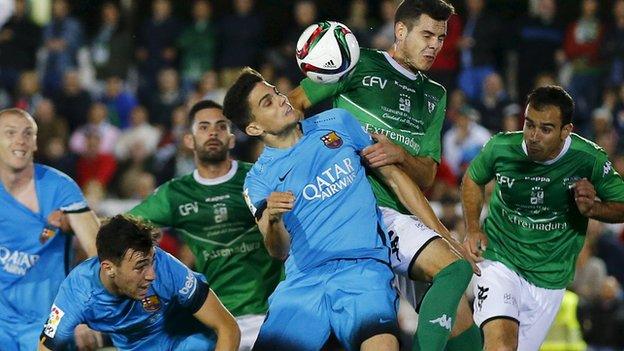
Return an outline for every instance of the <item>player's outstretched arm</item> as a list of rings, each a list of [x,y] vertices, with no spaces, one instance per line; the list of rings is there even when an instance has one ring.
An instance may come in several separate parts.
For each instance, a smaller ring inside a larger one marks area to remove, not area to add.
[[[394,143],[382,134],[371,134],[376,143],[362,150],[361,155],[372,169],[394,164],[398,166],[420,187],[425,189],[432,186],[437,172],[437,163],[430,157],[425,157],[413,156],[400,146]]]
[[[577,207],[582,215],[602,222],[613,223],[617,223],[624,222],[624,202],[606,202],[596,201],[596,191],[592,183],[584,178],[574,183],[574,196]]]
[[[467,171],[462,179],[461,194],[461,198],[464,215],[464,219],[466,228],[466,236],[464,242],[464,246],[473,260],[478,261],[483,261],[482,254],[487,245],[487,236],[482,232],[480,222],[480,215],[482,210],[484,197],[484,186],[477,184],[470,176]]]
[[[213,291],[210,289],[205,301],[198,311],[193,314],[200,322],[213,330],[217,336],[217,341],[215,351],[234,351],[238,350],[241,335],[236,321],[227,309],[223,305]]]
[[[258,226],[264,238],[264,242],[268,252],[273,257],[280,259],[286,259],[290,249],[290,236],[283,222],[282,215],[287,212],[293,209],[295,198],[292,192],[272,192],[267,199],[266,203],[266,207],[262,213],[258,222]]]
[[[83,248],[89,257],[97,256],[95,241],[97,232],[100,226],[100,221],[92,210],[76,213],[66,213],[71,227]]]
[[[398,197],[401,202],[410,212],[416,216],[427,226],[435,231],[447,240],[458,256],[466,258],[471,264],[475,273],[480,274],[480,271],[476,265],[464,251],[462,245],[452,236],[450,232],[440,221],[431,207],[428,201],[416,183],[401,169],[394,165],[388,165],[377,169],[379,175]]]
[[[311,106],[311,103],[305,92],[301,86],[297,86],[296,88],[291,91],[288,95],[289,101],[295,110],[303,111]]]

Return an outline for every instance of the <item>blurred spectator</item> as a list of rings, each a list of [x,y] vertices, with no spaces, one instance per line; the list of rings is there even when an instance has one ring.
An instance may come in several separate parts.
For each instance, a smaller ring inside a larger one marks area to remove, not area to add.
[[[204,72],[215,69],[216,43],[216,35],[214,25],[211,19],[211,8],[208,0],[197,0],[193,3],[192,12],[193,22],[185,29],[177,40],[177,44],[180,50],[181,57],[180,68],[183,84],[185,91],[190,91],[192,87],[199,82]]]
[[[582,301],[590,301],[598,298],[605,279],[607,278],[607,273],[606,266],[603,260],[595,256],[596,244],[599,237],[601,234],[602,226],[597,220],[589,220],[585,243],[579,254],[576,265],[575,276],[570,288],[578,294]]]
[[[621,350],[624,346],[624,301],[622,297],[622,290],[620,285],[614,277],[609,277],[605,279],[600,287],[600,295],[597,299],[586,301],[579,306],[579,318],[582,326],[584,337],[589,347],[587,351],[612,351]]]
[[[114,152],[118,160],[122,161],[129,158],[134,148],[136,148],[138,144],[149,157],[156,151],[160,139],[161,133],[159,129],[149,124],[149,120],[147,110],[142,106],[137,106],[132,110],[131,117],[131,123],[130,127],[122,132],[115,145]]]
[[[130,113],[138,103],[134,95],[128,90],[124,88],[124,81],[118,76],[113,75],[107,78],[104,94],[100,101],[107,105],[109,114],[108,118],[111,123],[116,126],[123,129],[128,127],[130,123]]]
[[[147,149],[145,144],[137,141],[129,152],[129,157],[122,162],[120,162],[117,173],[118,183],[118,192],[121,198],[134,198],[136,194],[138,182],[138,177],[146,173],[149,173],[148,167],[152,161],[151,155]]]
[[[158,81],[157,90],[151,92],[146,104],[150,115],[150,121],[154,124],[166,128],[170,128],[171,124],[170,121],[172,112],[176,106],[184,105],[184,96],[180,88],[179,76],[176,70],[172,68],[167,68],[160,71],[158,75]]]
[[[367,0],[351,0],[349,7],[349,11],[344,23],[346,24],[356,37],[360,46],[363,47],[370,47],[372,42],[372,30],[375,26],[373,21],[369,17],[369,6]]]
[[[620,85],[618,93],[618,99],[615,106],[613,111],[614,121],[614,126],[619,136],[623,137],[620,141],[624,141],[624,89],[624,85]],[[621,144],[622,148],[620,149],[624,149],[624,143]]]
[[[10,92],[14,92],[16,83],[21,72],[26,70],[31,71],[35,69],[36,59],[36,52],[40,44],[41,38],[41,29],[28,18],[27,13],[27,4],[26,0],[16,0],[13,15],[4,26],[0,25],[0,86]]]
[[[78,50],[83,44],[83,31],[81,23],[76,19],[69,16],[70,8],[67,0],[54,0],[52,4],[52,20],[43,30],[43,37],[46,53],[44,61],[43,76],[44,92],[49,95],[54,95],[60,87],[64,73],[69,70],[76,68],[78,63],[77,58]]]
[[[52,167],[61,171],[69,176],[73,179],[75,179],[76,173],[76,164],[77,156],[68,150],[67,145],[67,139],[56,136],[49,139],[46,144],[42,144],[42,147],[38,149],[37,156],[38,162]]]
[[[57,138],[64,141],[67,141],[69,136],[69,130],[66,120],[56,115],[54,104],[48,99],[42,99],[38,104],[35,111],[34,116],[38,126],[37,139],[38,150],[44,150],[51,140]]]
[[[539,349],[541,351],[586,351],[586,345],[583,340],[580,323],[577,316],[577,312],[579,303],[579,296],[572,291],[566,290],[563,297],[559,310],[552,324],[544,341]]]
[[[495,71],[496,59],[496,52],[500,45],[499,35],[501,35],[499,20],[493,15],[484,11],[485,0],[466,0],[467,13],[464,22],[462,36],[458,43],[461,50],[461,70],[458,79],[458,85],[466,94],[470,101],[477,101],[481,94],[482,83],[486,76]]]
[[[457,76],[459,70],[460,56],[460,49],[458,45],[462,32],[462,27],[461,18],[456,14],[452,14],[447,23],[447,35],[444,41],[444,44],[436,59],[427,74],[435,81],[441,84],[449,91],[454,90],[456,86]]]
[[[117,4],[113,1],[106,1],[102,4],[101,11],[101,22],[90,44],[90,49],[91,57],[96,73],[96,79],[101,82],[111,76],[116,76],[122,79],[126,79],[131,61],[132,43],[131,35],[121,17],[120,10]]]
[[[88,147],[88,134],[96,134],[93,137],[97,136],[97,144],[100,148],[98,153],[107,154],[112,154],[120,133],[119,129],[108,122],[107,117],[108,114],[106,105],[100,102],[94,102],[91,106],[89,110],[87,123],[76,130],[71,136],[69,144],[71,151],[80,155],[89,152]]]
[[[515,42],[515,46],[518,57],[518,70],[517,74],[518,92],[518,96],[522,97],[526,96],[532,89],[533,82],[538,74],[543,71],[555,72],[557,69],[556,53],[561,51],[561,47],[563,42],[564,30],[563,24],[557,19],[557,5],[556,0],[537,0],[537,5],[534,12],[527,17],[521,17],[517,26],[517,32]]]
[[[591,130],[587,137],[595,141],[601,136],[605,134],[617,141],[617,134],[613,127],[613,119],[611,111],[605,107],[600,107],[592,110],[592,117]]]
[[[103,149],[101,145],[102,138],[98,129],[93,128],[85,131],[85,149],[82,155],[79,156],[76,165],[76,183],[83,189],[87,189],[90,183],[96,183],[100,185],[105,189],[114,176],[117,166],[116,160],[111,153],[100,151]]]
[[[558,85],[559,83],[557,79],[553,73],[549,72],[540,72],[535,78],[533,89],[540,87],[551,85]]]
[[[447,228],[453,232],[459,223],[463,220],[457,210],[458,204],[458,199],[447,194],[445,194],[439,201],[441,205],[441,209],[440,220],[444,225]]]
[[[161,145],[155,154],[153,167],[157,180],[157,184],[161,184],[173,178],[192,172],[195,167],[192,150],[184,146],[183,139],[184,135],[188,133],[187,108],[184,106],[179,106],[172,111],[171,120],[172,127],[167,130],[168,134],[162,136]]]
[[[571,68],[571,75],[568,90],[575,102],[575,126],[583,133],[588,133],[591,109],[598,104],[602,87],[600,77],[601,73],[600,50],[604,34],[604,28],[598,17],[599,4],[597,0],[583,0],[581,6],[581,14],[578,20],[572,23],[567,29],[564,44],[565,52]]]
[[[476,122],[479,119],[477,111],[468,107],[465,107],[460,110],[455,119],[453,127],[443,136],[443,155],[453,172],[458,178],[462,176],[466,168],[470,162],[478,153],[491,136],[490,132]]]
[[[30,113],[34,113],[36,107],[43,98],[43,97],[40,91],[39,78],[36,71],[23,71],[20,75],[16,93],[13,99],[13,106],[26,110]]]
[[[156,84],[156,74],[164,68],[174,66],[178,55],[176,47],[176,41],[180,33],[182,27],[178,20],[172,16],[171,3],[169,0],[154,0],[152,3],[152,16],[142,23],[137,34],[136,53],[139,75],[139,89],[138,94],[141,101],[143,101]]]
[[[216,102],[220,104],[222,103],[226,92],[223,88],[219,86],[218,75],[215,70],[211,70],[206,72],[202,75],[201,80],[197,84],[196,89],[190,93],[186,105],[188,106],[192,106],[199,101],[204,100],[211,100]]]
[[[234,13],[226,16],[220,21],[218,30],[220,43],[217,52],[217,58],[218,66],[221,70],[221,81],[224,86],[230,86],[233,81],[238,77],[240,69],[246,66],[257,66],[262,54],[265,25],[262,16],[257,13],[254,9],[254,0],[233,0]]]
[[[481,115],[480,124],[489,130],[493,133],[501,131],[503,126],[503,109],[511,103],[511,101],[505,89],[502,78],[498,73],[492,72],[485,77],[483,84],[482,94],[475,106]]]
[[[80,126],[85,123],[87,114],[91,104],[92,99],[88,92],[82,86],[78,72],[74,70],[70,70],[64,74],[64,79],[62,88],[53,98],[54,103],[57,110],[58,114],[66,118],[71,132],[75,131]]]
[[[615,0],[613,4],[613,22],[605,32],[605,41],[603,47],[605,57],[610,63],[608,81],[609,85],[616,86],[624,83],[624,0]]]
[[[380,27],[375,31],[372,41],[372,47],[376,49],[387,50],[394,44],[394,15],[398,4],[393,0],[382,0],[380,4],[380,11],[382,23]]]

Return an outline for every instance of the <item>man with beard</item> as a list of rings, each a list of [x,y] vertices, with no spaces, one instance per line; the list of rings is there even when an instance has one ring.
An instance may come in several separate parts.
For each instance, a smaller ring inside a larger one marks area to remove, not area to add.
[[[235,316],[241,330],[241,350],[249,350],[254,343],[267,310],[267,300],[280,280],[282,265],[280,261],[272,259],[266,250],[254,219],[249,213],[242,194],[244,178],[252,165],[231,159],[229,151],[234,147],[235,138],[231,132],[231,123],[223,114],[221,105],[206,99],[195,104],[189,112],[190,133],[184,136],[185,146],[193,149],[196,168],[192,173],[172,180],[159,187],[157,191],[131,210],[131,214],[145,219],[160,227],[170,227],[178,233],[193,253],[195,269],[205,274],[209,284],[229,311]]]

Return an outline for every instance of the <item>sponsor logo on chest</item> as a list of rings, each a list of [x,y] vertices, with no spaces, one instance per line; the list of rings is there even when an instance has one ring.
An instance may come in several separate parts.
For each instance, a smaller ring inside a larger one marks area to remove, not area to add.
[[[2,269],[6,272],[20,276],[24,276],[30,268],[32,268],[39,258],[39,255],[34,255],[29,253],[16,250],[12,250],[8,248],[0,246],[0,265],[2,265]]]

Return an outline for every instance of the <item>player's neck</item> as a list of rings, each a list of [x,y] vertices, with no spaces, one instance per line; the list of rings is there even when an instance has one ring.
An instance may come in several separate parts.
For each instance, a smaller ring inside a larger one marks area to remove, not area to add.
[[[295,145],[301,138],[303,134],[299,122],[297,125],[290,129],[278,134],[265,134],[263,140],[263,141],[267,146],[280,149],[286,149],[291,147]]]
[[[30,165],[22,170],[16,171],[7,169],[3,167],[0,167],[0,180],[2,181],[3,185],[8,192],[13,194],[24,188],[28,186],[33,179],[34,171],[34,165]]]
[[[106,291],[115,296],[117,296],[121,295],[120,291],[119,290],[108,275],[106,275],[104,271],[100,266],[99,274],[99,278]]]
[[[408,63],[406,59],[396,47],[396,43],[394,44],[393,44],[391,48],[387,50],[387,53],[402,67],[411,72],[412,72],[416,73],[413,67]]]
[[[196,159],[196,166],[199,174],[202,178],[209,179],[213,179],[221,177],[227,174],[231,170],[232,164],[232,159],[228,157],[224,160],[220,162],[216,163],[202,163]]]

